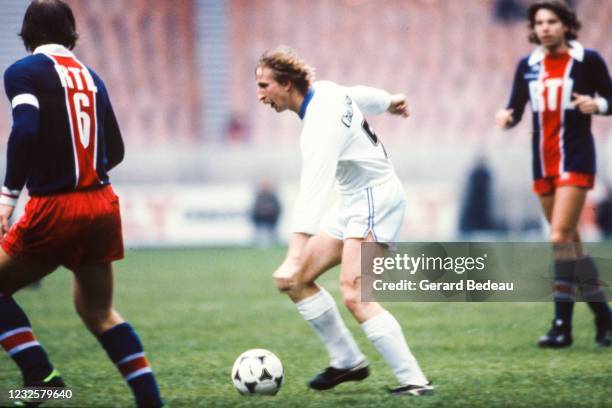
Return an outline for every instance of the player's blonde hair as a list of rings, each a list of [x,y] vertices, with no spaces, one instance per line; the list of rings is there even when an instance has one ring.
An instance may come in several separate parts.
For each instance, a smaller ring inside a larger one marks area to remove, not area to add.
[[[274,78],[278,83],[283,84],[291,82],[301,94],[305,95],[314,80],[315,69],[309,65],[291,48],[287,46],[280,46],[267,51],[260,57],[257,67],[267,67],[273,72]]]

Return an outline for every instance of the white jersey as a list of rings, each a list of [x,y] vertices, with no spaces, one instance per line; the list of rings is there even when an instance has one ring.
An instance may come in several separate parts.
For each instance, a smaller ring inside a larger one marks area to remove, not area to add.
[[[300,114],[304,124],[300,140],[302,163],[300,189],[294,210],[292,231],[316,235],[322,217],[329,207],[329,193],[335,187],[340,194],[349,195],[386,182],[395,176],[395,172],[384,148],[365,120],[362,112],[377,114],[385,112],[390,104],[390,95],[383,90],[361,86],[343,87],[328,81],[320,81],[314,83],[304,100]]]

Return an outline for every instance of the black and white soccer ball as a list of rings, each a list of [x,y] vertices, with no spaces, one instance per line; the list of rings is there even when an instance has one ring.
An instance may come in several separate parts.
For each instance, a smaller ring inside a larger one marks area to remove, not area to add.
[[[269,395],[275,395],[279,390],[282,384],[284,376],[284,372],[282,364],[280,360],[276,355],[269,351],[264,349],[252,349],[244,352],[237,358],[233,366],[231,376],[234,385],[240,394],[245,395],[252,395],[256,394]]]

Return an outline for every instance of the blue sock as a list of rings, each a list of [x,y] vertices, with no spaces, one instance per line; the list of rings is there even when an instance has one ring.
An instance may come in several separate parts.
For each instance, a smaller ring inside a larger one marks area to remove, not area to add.
[[[611,311],[607,302],[606,296],[600,284],[597,268],[591,257],[588,256],[577,261],[577,266],[579,286],[584,300],[585,300],[595,316],[596,320],[604,322],[604,325],[609,320]]]
[[[161,399],[157,383],[144,353],[143,347],[136,332],[126,321],[117,325],[108,330],[98,337],[98,339],[106,351],[109,357],[117,367],[130,387],[134,395],[138,407],[160,407],[164,404]]]
[[[30,323],[26,315],[13,298],[0,295],[0,343],[21,370],[25,385],[29,382],[43,380],[54,370],[45,351],[33,335]]]
[[[571,330],[576,288],[575,275],[576,261],[572,260],[557,260],[554,264],[554,293],[553,295],[555,303],[555,325],[564,327],[566,329]]]

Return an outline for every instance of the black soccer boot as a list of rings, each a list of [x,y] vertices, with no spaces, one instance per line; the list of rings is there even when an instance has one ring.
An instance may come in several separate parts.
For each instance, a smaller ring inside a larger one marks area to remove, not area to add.
[[[331,389],[341,383],[349,381],[361,381],[369,376],[369,369],[367,360],[365,360],[354,367],[346,369],[339,369],[329,366],[322,372],[315,376],[309,383],[309,387],[315,390],[326,390]]]
[[[425,385],[406,385],[398,387],[393,389],[389,389],[389,394],[396,396],[420,396],[432,394],[436,391],[431,382],[430,382]]]
[[[552,321],[552,326],[550,330],[544,335],[540,338],[538,342],[538,346],[542,348],[560,348],[569,347],[572,343],[571,326],[562,324],[564,323],[560,319],[556,319]]]
[[[596,332],[595,343],[596,347],[610,347],[612,340],[612,316],[608,316],[608,319],[595,319]]]
[[[66,386],[60,375],[58,370],[54,369],[46,378],[42,380],[30,381],[24,381],[23,388],[63,388]],[[21,399],[14,402],[14,406],[21,407],[37,407],[41,405],[44,401],[44,399],[30,400],[32,399]]]

